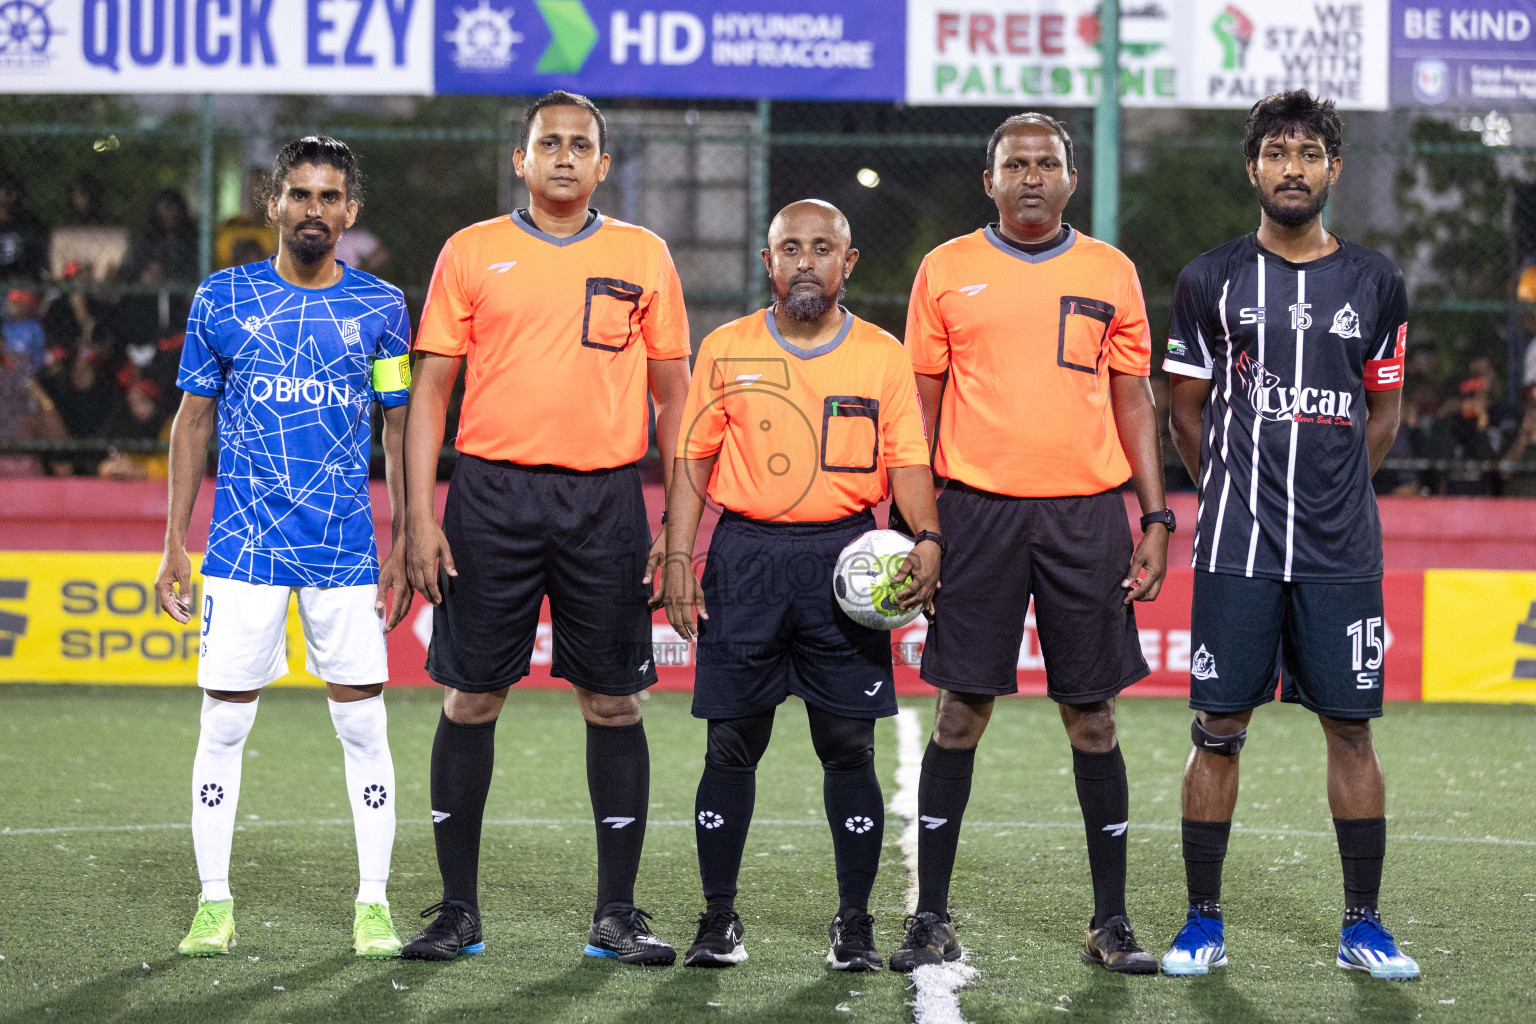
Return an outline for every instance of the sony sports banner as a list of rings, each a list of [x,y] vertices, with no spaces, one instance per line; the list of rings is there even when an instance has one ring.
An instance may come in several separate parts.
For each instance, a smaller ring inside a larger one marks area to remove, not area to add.
[[[877,0],[801,0],[788,4],[748,0],[475,0],[437,0],[435,91],[439,93],[536,94],[559,88],[597,96],[899,101],[903,90],[905,5]]]
[[[1425,574],[1424,625],[1424,701],[1524,702],[1536,704],[1536,572],[1430,569]]]
[[[1392,0],[1391,100],[1394,106],[1427,106],[1468,107],[1483,110],[1536,110],[1536,0]]]
[[[1304,87],[1349,109],[1387,108],[1387,0],[1314,0],[1289,4],[1260,0],[1185,0],[1175,3],[1125,1],[1121,5],[1121,96],[1125,106],[1247,108],[1270,92]],[[1101,92],[1098,0],[910,0],[908,6],[907,103],[1030,106],[1092,106]]]
[[[0,93],[403,93],[431,93],[433,11],[430,0],[7,0],[0,8]]]

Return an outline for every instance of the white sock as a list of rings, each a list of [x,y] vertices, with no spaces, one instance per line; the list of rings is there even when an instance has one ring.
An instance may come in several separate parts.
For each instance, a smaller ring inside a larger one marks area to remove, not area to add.
[[[341,703],[329,701],[330,713],[344,752],[346,782],[353,815],[358,856],[360,883],[356,900],[363,903],[387,902],[385,895],[396,825],[395,776],[387,735],[387,717],[382,694],[359,701]]]
[[[195,853],[204,899],[212,902],[232,899],[229,885],[229,863],[241,778],[243,748],[255,720],[259,700],[243,703],[218,700],[205,694],[201,714],[201,726],[193,768],[191,821]]]

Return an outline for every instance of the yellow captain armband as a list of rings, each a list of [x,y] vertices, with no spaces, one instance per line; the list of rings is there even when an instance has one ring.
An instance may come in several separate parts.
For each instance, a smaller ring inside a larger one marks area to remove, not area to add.
[[[400,356],[374,360],[372,366],[372,387],[375,392],[383,393],[408,389],[411,383],[411,373],[408,354]]]

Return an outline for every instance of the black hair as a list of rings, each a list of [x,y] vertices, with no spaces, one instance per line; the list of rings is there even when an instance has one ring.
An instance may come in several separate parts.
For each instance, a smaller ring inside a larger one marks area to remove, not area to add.
[[[993,169],[997,146],[1006,135],[1017,129],[1025,127],[1042,127],[1054,131],[1063,142],[1066,156],[1066,165],[1069,172],[1075,171],[1073,143],[1064,123],[1046,114],[1035,112],[1026,112],[1008,117],[995,129],[988,143],[986,155],[987,167],[989,171]]]
[[[600,110],[588,97],[563,90],[554,90],[541,96],[528,105],[523,114],[520,147],[526,152],[530,144],[533,121],[540,110],[552,106],[576,106],[589,112],[595,119],[598,129],[598,151],[600,155],[606,151],[606,120]]]
[[[1264,140],[1271,138],[1314,138],[1322,141],[1326,157],[1331,160],[1340,154],[1343,141],[1343,123],[1332,100],[1319,100],[1303,89],[1274,93],[1255,103],[1248,113],[1244,127],[1243,148],[1246,159],[1256,161]]]
[[[326,135],[310,135],[289,142],[278,153],[273,163],[270,184],[270,195],[280,195],[291,167],[304,164],[333,167],[344,175],[347,200],[362,204],[364,184],[356,156],[344,142]]]

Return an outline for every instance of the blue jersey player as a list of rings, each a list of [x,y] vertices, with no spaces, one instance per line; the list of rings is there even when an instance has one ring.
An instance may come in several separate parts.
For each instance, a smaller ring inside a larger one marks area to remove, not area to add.
[[[1417,978],[1419,970],[1384,928],[1377,913],[1386,835],[1384,781],[1371,736],[1371,719],[1382,715],[1385,640],[1381,527],[1370,479],[1393,443],[1398,426],[1408,312],[1402,276],[1385,256],[1330,234],[1319,217],[1341,168],[1342,123],[1333,106],[1299,90],[1271,95],[1251,108],[1244,134],[1247,170],[1263,211],[1259,229],[1195,258],[1180,274],[1174,296],[1165,369],[1171,374],[1171,432],[1183,462],[1200,489],[1191,639],[1192,752],[1183,777],[1182,834],[1189,902],[1186,918],[1161,966],[1170,975],[1202,975],[1226,962],[1220,879],[1238,790],[1238,759],[1254,709],[1273,699],[1279,674],[1282,698],[1316,713],[1327,740],[1328,798],[1342,860],[1345,902],[1337,965],[1387,979]]]
[[[383,444],[392,511],[402,507],[401,454],[409,379],[409,317],[400,290],[335,259],[335,243],[355,219],[361,198],[356,158],[342,142],[312,135],[285,145],[274,162],[267,213],[280,234],[276,258],[216,272],[203,282],[193,301],[177,384],[185,392],[171,435],[168,526],[157,588],[162,607],[179,622],[202,616],[198,684],[205,690],[192,784],[192,830],[203,895],[181,954],[203,956],[227,952],[235,928],[228,874],[244,744],[255,719],[260,689],[287,673],[285,627],[291,595],[296,594],[306,636],[308,669],[327,683],[330,713],[342,746],[358,851],[360,881],[354,917],[354,948],[361,957],[393,956],[400,948],[385,894],[395,829],[395,781],[381,690],[388,673],[384,634],[402,619],[411,602],[399,544],[380,567],[368,490],[372,406],[384,406]],[[220,447],[212,523],[203,565],[199,602],[184,541],[216,419]],[[384,621],[389,590],[397,596]]]

